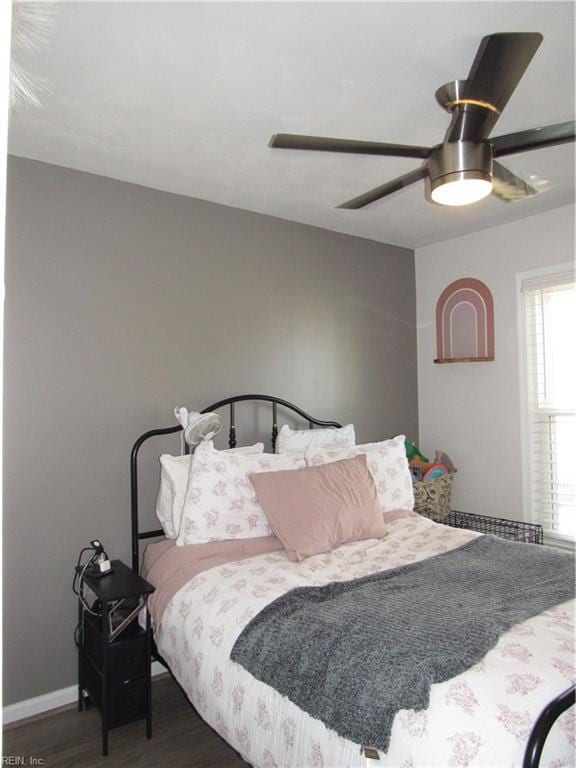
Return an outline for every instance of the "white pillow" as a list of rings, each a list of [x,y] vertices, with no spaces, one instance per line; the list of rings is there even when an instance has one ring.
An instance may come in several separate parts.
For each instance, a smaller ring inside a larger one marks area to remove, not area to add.
[[[190,469],[192,455],[173,456],[168,454],[164,454],[159,457],[161,466],[159,491],[156,503],[156,513],[167,538],[174,539],[178,536]],[[264,450],[263,442],[257,444],[231,449],[226,449],[225,453],[262,454]]]
[[[367,454],[368,466],[374,479],[382,512],[401,509],[413,510],[414,506],[414,499],[412,477],[406,455],[404,434],[389,440],[341,449],[337,447],[320,448],[312,447],[307,449],[305,453],[307,466],[315,466],[353,457],[361,453]]]
[[[287,425],[283,425],[279,432],[276,452],[280,454],[293,453],[301,453],[310,447],[320,447],[337,446],[343,448],[356,445],[354,426],[350,424],[340,428],[305,429],[299,430],[293,430]]]
[[[175,456],[164,454],[159,457],[161,466],[160,475],[160,485],[156,503],[156,514],[167,538],[172,539],[177,538],[178,532],[177,521],[182,509],[191,459],[191,455]]]
[[[210,440],[200,444],[196,450],[190,471],[179,534],[176,543],[180,546],[211,541],[270,536],[272,532],[265,514],[258,501],[252,484],[248,476],[254,473],[305,468],[304,456],[267,454],[253,455],[219,452],[214,449]]]

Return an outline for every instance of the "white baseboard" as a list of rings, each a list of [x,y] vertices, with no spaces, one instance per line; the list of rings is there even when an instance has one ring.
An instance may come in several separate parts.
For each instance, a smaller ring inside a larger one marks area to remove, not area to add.
[[[78,689],[75,685],[35,697],[19,702],[4,707],[2,720],[4,725],[12,723],[41,714],[50,710],[69,705],[77,701]],[[151,673],[153,677],[166,672],[166,668],[157,661],[153,661],[151,669]]]

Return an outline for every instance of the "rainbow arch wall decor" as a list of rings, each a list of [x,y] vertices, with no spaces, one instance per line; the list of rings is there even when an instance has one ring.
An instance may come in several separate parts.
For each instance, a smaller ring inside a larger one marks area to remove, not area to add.
[[[493,361],[494,357],[494,323],[493,300],[490,290],[482,281],[472,278],[462,278],[451,283],[441,294],[436,305],[436,322],[437,356],[435,363]]]

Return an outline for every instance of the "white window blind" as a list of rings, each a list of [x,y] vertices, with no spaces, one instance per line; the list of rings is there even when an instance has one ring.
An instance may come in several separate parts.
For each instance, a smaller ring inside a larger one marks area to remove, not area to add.
[[[527,351],[527,377],[530,493],[533,520],[542,524],[548,534],[576,539],[576,285],[573,272],[528,279],[522,282],[525,306],[525,320]]]

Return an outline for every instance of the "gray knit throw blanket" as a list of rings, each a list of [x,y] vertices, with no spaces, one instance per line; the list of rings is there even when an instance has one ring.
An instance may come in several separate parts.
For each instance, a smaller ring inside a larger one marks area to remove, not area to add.
[[[509,628],[574,596],[574,560],[571,555],[543,546],[511,542],[484,535],[452,551],[419,562],[355,580],[294,589],[269,604],[246,626],[233,647],[230,658],[342,736],[359,744],[387,751],[394,717],[398,711],[427,709],[431,685],[450,679],[477,664]]]

